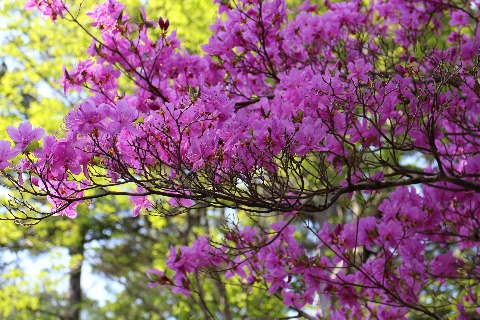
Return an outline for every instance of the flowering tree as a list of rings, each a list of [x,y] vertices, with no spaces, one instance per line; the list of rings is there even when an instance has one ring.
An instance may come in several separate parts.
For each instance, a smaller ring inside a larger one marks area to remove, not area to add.
[[[144,12],[132,19],[118,1],[108,1],[86,14],[92,19],[91,27],[80,24],[76,12],[59,0],[30,0],[25,7],[35,7],[52,19],[70,19],[93,38],[85,59],[72,69],[64,69],[62,83],[65,89],[86,90],[92,95],[66,115],[64,137],[47,136],[29,123],[6,129],[14,143],[0,140],[0,162],[4,186],[20,192],[8,202],[3,218],[30,225],[55,214],[75,218],[77,204],[94,205],[96,199],[112,195],[129,195],[135,217],[144,209],[151,214],[173,215],[201,208],[232,208],[245,211],[253,224],[243,225],[235,218],[225,224],[223,240],[200,237],[190,246],[172,247],[165,263],[170,271],[153,269],[147,275],[152,285],[170,285],[175,293],[195,294],[197,278],[201,275],[237,281],[246,288],[260,285],[303,318],[313,317],[303,310],[319,295],[329,298],[329,310],[320,309],[317,315],[334,319],[357,318],[401,319],[414,314],[439,319],[457,313],[463,320],[479,313],[480,173],[480,108],[478,7],[476,1],[356,1],[329,3],[319,6],[307,3],[289,10],[282,0],[218,1],[220,15],[202,57],[184,51],[166,19],[149,20]],[[317,219],[340,201],[349,208],[349,220],[337,224]],[[46,198],[52,209],[25,200],[25,194]],[[118,82],[126,80],[133,84],[131,92],[120,92]],[[294,237],[299,228],[307,237],[301,240]]]

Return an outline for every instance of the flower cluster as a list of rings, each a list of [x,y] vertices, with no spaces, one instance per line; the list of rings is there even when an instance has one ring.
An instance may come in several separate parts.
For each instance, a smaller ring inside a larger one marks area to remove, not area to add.
[[[479,279],[478,232],[480,228],[480,213],[478,209],[480,198],[477,193],[447,192],[427,187],[423,196],[406,187],[399,187],[379,207],[379,216],[360,217],[349,223],[332,226],[326,222],[316,234],[319,243],[317,253],[310,252],[294,238],[295,227],[284,221],[272,224],[271,236],[267,236],[258,229],[249,227],[226,235],[227,246],[221,249],[211,246],[203,237],[190,247],[172,248],[167,267],[175,271],[176,291],[189,295],[191,290],[188,275],[198,273],[207,268],[228,270],[225,274],[226,280],[235,277],[245,286],[264,285],[269,294],[282,293],[284,306],[298,308],[314,303],[315,295],[319,294],[338,299],[338,305],[333,305],[329,315],[334,319],[360,318],[407,319],[407,313],[414,307],[431,316],[435,315],[420,302],[422,291],[438,286],[444,289],[458,285],[457,281],[468,274],[471,279]],[[468,283],[466,293],[458,287],[462,293],[475,296],[475,285]],[[333,258],[323,254],[329,251],[335,253]]]
[[[138,19],[131,19],[121,3],[110,0],[87,13],[98,33],[87,51],[89,57],[70,70],[64,67],[62,80],[65,90],[87,90],[91,95],[65,116],[65,137],[47,136],[28,122],[6,129],[14,143],[0,141],[0,168],[10,185],[21,192],[46,197],[52,205],[52,213],[75,217],[75,205],[113,194],[129,194],[136,217],[142,209],[161,210],[207,206],[235,207],[260,214],[284,213],[291,223],[279,222],[271,225],[271,234],[251,226],[226,234],[227,246],[211,247],[207,238],[200,238],[190,247],[172,248],[166,266],[175,272],[173,279],[156,270],[148,273],[151,284],[173,285],[175,292],[188,294],[193,290],[188,275],[207,270],[227,270],[225,278],[240,278],[243,284],[264,284],[269,293],[282,295],[285,306],[298,310],[314,301],[315,293],[337,298],[329,313],[332,319],[366,317],[398,320],[413,310],[433,318],[439,305],[459,303],[458,312],[465,316],[479,303],[471,283],[478,282],[480,156],[479,9],[469,2],[415,0],[326,2],[322,7],[306,3],[289,10],[283,0],[216,1],[223,16],[212,26],[213,34],[200,57],[186,52],[164,18],[149,20],[143,11]],[[322,214],[340,199],[355,200],[355,194],[374,199],[348,221],[305,228],[316,241],[318,253],[311,252],[295,239],[293,221]],[[61,1],[29,1],[27,7],[37,6],[43,14],[55,19],[66,15],[78,22]],[[422,302],[422,293],[453,287],[458,296],[447,301]],[[130,81],[133,89],[127,94],[118,89],[121,76]],[[372,215],[366,208],[380,202],[382,190],[390,192]],[[421,158],[424,164],[405,164],[412,157]],[[422,184],[421,195],[406,186]]]

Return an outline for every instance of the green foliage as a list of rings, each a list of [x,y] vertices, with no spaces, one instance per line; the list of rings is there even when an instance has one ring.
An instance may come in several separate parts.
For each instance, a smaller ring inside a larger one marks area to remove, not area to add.
[[[23,5],[23,1],[7,0],[3,4],[2,17],[3,23],[0,27],[0,45],[2,49],[0,53],[0,63],[5,62],[8,71],[0,78],[0,111],[2,115],[0,125],[3,128],[10,124],[14,124],[28,119],[36,126],[43,126],[52,133],[60,133],[59,127],[67,108],[71,108],[76,98],[63,96],[63,90],[57,82],[61,74],[61,65],[70,64],[83,53],[89,38],[77,28],[71,28],[65,21],[54,24],[50,21],[41,18],[34,12],[19,10]],[[2,129],[0,137],[5,139],[5,131]],[[68,45],[69,50],[65,50]]]
[[[44,271],[35,274],[37,281],[33,282],[30,281],[30,276],[19,268],[14,268],[2,273],[0,280],[0,318],[7,320],[28,320],[33,318],[43,320],[58,319],[60,307],[57,303],[58,296],[56,292],[56,287],[58,287],[58,278],[53,277],[51,273]]]
[[[170,25],[169,30],[176,30],[178,36],[182,41],[183,45],[189,52],[200,53],[200,45],[207,43],[211,33],[209,26],[214,23],[217,11],[216,5],[213,5],[213,1],[197,0],[184,0],[182,1],[152,1],[147,3],[147,11],[151,17],[159,16],[170,20]],[[158,13],[152,16],[152,12]]]

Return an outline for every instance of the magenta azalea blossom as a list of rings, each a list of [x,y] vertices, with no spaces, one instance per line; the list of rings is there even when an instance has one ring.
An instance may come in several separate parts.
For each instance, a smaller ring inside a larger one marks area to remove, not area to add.
[[[44,128],[33,128],[30,122],[23,122],[16,128],[12,126],[8,126],[7,129],[8,134],[15,143],[14,149],[20,151],[24,151],[25,149],[32,141],[41,139],[45,134]]]
[[[2,170],[9,166],[9,161],[13,158],[18,154],[18,150],[12,149],[10,148],[11,144],[9,141],[4,140],[0,140],[0,170]]]
[[[138,118],[138,112],[136,108],[131,105],[124,99],[117,101],[117,102],[115,107],[108,110],[108,115],[112,121],[109,124],[109,130],[111,134],[119,133],[123,129],[125,129],[134,135],[139,135],[139,132],[132,123]]]
[[[349,62],[348,64],[348,68],[350,72],[350,74],[346,77],[349,79],[353,79],[355,83],[356,81],[361,80],[361,81],[366,83],[369,78],[368,72],[372,71],[373,69],[372,65],[371,64],[367,62],[366,64],[363,59],[359,59],[354,62],[355,63]]]
[[[132,196],[134,195],[130,196],[130,202],[135,205],[132,215],[133,217],[137,217],[139,214],[141,209],[146,209],[152,206],[152,202],[148,200],[146,196]],[[137,188],[137,192],[140,193],[145,192],[141,188]]]
[[[87,100],[80,104],[77,110],[70,111],[65,120],[68,127],[73,131],[79,133],[77,134],[86,135],[90,133],[95,129],[104,129],[104,125],[100,122],[105,119],[108,108],[107,104],[101,104],[97,107],[92,100]]]

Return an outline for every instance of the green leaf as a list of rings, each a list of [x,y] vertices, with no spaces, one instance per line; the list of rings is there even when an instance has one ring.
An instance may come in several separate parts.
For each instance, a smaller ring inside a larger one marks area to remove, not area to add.
[[[35,140],[31,142],[30,143],[26,148],[25,151],[27,152],[31,152],[36,150],[40,148],[39,142],[36,140]]]
[[[122,10],[117,18],[117,24],[123,25],[125,23],[122,23],[123,14],[123,10]]]
[[[137,120],[135,120],[133,124],[145,123],[144,122],[144,116],[140,116],[142,117],[137,118]]]

